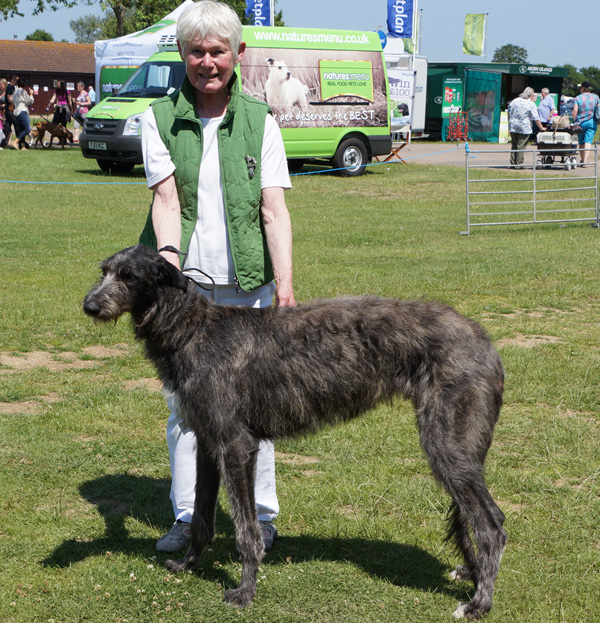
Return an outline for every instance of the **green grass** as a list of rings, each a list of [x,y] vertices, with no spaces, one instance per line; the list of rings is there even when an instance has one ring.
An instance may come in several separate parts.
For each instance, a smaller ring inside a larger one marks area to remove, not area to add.
[[[168,456],[164,436],[167,411],[161,394],[139,382],[155,376],[124,318],[115,326],[95,326],[81,312],[81,300],[97,276],[97,261],[137,241],[151,197],[144,185],[102,185],[144,181],[140,167],[131,176],[109,178],[75,149],[1,153],[2,180],[77,182],[73,185],[0,184],[3,199],[0,256],[0,552],[0,619],[3,623],[214,622],[447,622],[458,601],[468,599],[473,587],[447,579],[458,559],[443,539],[448,498],[433,482],[419,447],[412,411],[407,403],[381,407],[365,419],[278,445],[279,542],[262,564],[255,605],[241,612],[222,604],[222,590],[237,583],[240,570],[227,503],[222,497],[217,519],[218,537],[196,572],[174,577],[165,571],[163,554],[155,557],[154,542],[171,523]],[[505,404],[487,463],[488,485],[507,516],[508,545],[503,559],[490,621],[594,622],[600,611],[600,372],[599,231],[585,224],[477,228],[469,237],[458,235],[465,228],[464,173],[460,168],[397,164],[372,167],[362,178],[342,179],[329,174],[296,177],[287,198],[293,222],[296,293],[299,300],[349,293],[444,300],[481,323],[497,343],[507,371]]]

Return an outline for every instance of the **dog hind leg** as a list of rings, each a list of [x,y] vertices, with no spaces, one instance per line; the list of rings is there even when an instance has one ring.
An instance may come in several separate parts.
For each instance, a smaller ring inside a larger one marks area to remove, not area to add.
[[[506,541],[506,534],[502,527],[504,516],[494,501],[485,484],[483,472],[483,462],[491,441],[491,432],[494,426],[474,421],[483,416],[487,422],[494,422],[498,414],[470,413],[462,420],[469,423],[470,438],[466,439],[464,433],[453,429],[450,423],[457,422],[450,405],[446,404],[434,410],[422,409],[419,417],[421,442],[435,477],[449,493],[453,501],[450,512],[450,537],[454,537],[457,547],[465,559],[466,567],[459,567],[453,574],[458,579],[470,579],[475,583],[476,591],[471,602],[460,604],[454,614],[455,618],[477,619],[491,609],[495,580],[498,573],[502,554]],[[473,439],[472,432],[480,429],[479,439]]]
[[[464,557],[466,565],[459,565],[450,575],[451,579],[459,581],[472,581],[476,583],[476,579],[475,575],[478,567],[477,558],[469,531],[469,526],[467,518],[463,516],[458,505],[453,501],[449,510],[448,517],[449,527],[447,541],[453,540],[458,553]]]
[[[460,603],[454,614],[455,618],[478,619],[491,609],[495,581],[498,573],[503,550],[506,542],[506,534],[502,527],[504,516],[489,493],[481,478],[480,482],[476,482],[466,487],[466,495],[462,499],[462,512],[466,516],[477,552],[476,557],[476,567],[468,558],[468,552],[472,550],[472,546],[468,546],[465,551],[463,543],[457,543],[462,550],[468,565],[469,572],[465,573],[463,568],[458,568],[455,572],[456,579],[465,579],[465,575],[475,583],[476,591],[470,603]],[[460,507],[461,501],[456,502]],[[465,530],[468,529],[465,521]]]

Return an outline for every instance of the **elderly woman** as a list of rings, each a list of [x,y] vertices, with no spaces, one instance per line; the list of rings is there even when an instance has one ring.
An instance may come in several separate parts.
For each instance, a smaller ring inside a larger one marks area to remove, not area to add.
[[[142,148],[148,186],[153,192],[152,207],[139,242],[157,249],[164,258],[198,281],[197,268],[209,275],[216,285],[210,294],[218,304],[258,307],[270,307],[274,296],[278,306],[295,306],[292,282],[291,225],[283,190],[291,187],[281,133],[266,104],[241,93],[239,81],[234,71],[245,51],[240,20],[232,9],[223,3],[204,0],[191,6],[178,20],[177,33],[179,52],[186,66],[186,77],[180,90],[153,102],[142,118]],[[157,541],[157,551],[174,552],[189,544],[195,496],[196,452],[210,463],[213,449],[203,448],[178,411],[175,399],[167,398],[171,413],[166,427],[172,477],[171,496],[175,517],[172,529]],[[259,448],[256,467],[255,492],[256,508],[265,550],[270,549],[277,534],[274,522],[279,509],[275,485],[274,447],[272,443],[263,441]],[[217,495],[214,491],[205,491],[209,498]],[[197,487],[209,487],[207,481]]]
[[[540,131],[544,130],[543,126],[540,121],[538,109],[535,103],[536,97],[534,89],[528,86],[519,96],[510,102],[508,109],[509,130],[511,135],[511,141],[512,149],[510,159],[511,166],[522,166],[524,159],[524,151],[533,132],[532,122],[534,122]]]
[[[597,128],[597,121],[595,117],[595,112],[600,100],[598,95],[591,93],[591,83],[585,80],[580,86],[580,94],[575,99],[572,114],[575,122],[579,124],[583,131],[578,135],[578,139],[580,150],[580,166],[584,167],[587,166],[587,161]]]

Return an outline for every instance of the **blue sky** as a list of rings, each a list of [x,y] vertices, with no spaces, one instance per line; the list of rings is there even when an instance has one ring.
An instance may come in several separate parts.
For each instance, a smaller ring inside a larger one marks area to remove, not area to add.
[[[422,45],[420,51],[432,61],[477,61],[481,58],[462,55],[462,39],[464,16],[468,13],[488,13],[486,60],[490,60],[496,48],[508,43],[524,47],[528,52],[528,59],[531,64],[561,65],[569,62],[577,67],[600,66],[600,50],[595,42],[595,30],[600,21],[600,2],[596,0],[583,0],[577,3],[554,0],[451,0],[415,0],[423,11]],[[362,30],[385,29],[387,13],[387,0],[277,0],[287,26]],[[36,18],[28,17],[0,21],[0,38],[11,40],[15,34],[20,39],[40,28],[50,32],[55,39],[73,41],[73,34],[69,27],[69,21],[91,13],[101,15],[98,1],[93,7],[81,5],[73,9],[62,9],[56,12],[45,12]],[[29,14],[32,3],[20,0],[21,10]],[[581,21],[589,24],[589,32],[580,37]]]

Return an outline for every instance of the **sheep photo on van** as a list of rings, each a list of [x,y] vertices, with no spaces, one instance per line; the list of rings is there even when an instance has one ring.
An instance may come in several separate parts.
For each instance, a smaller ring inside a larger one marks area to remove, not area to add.
[[[386,127],[388,123],[388,101],[385,75],[380,53],[368,51],[279,49],[258,48],[248,48],[240,64],[243,89],[249,95],[265,101],[271,106],[275,118],[281,128],[368,127]]]

